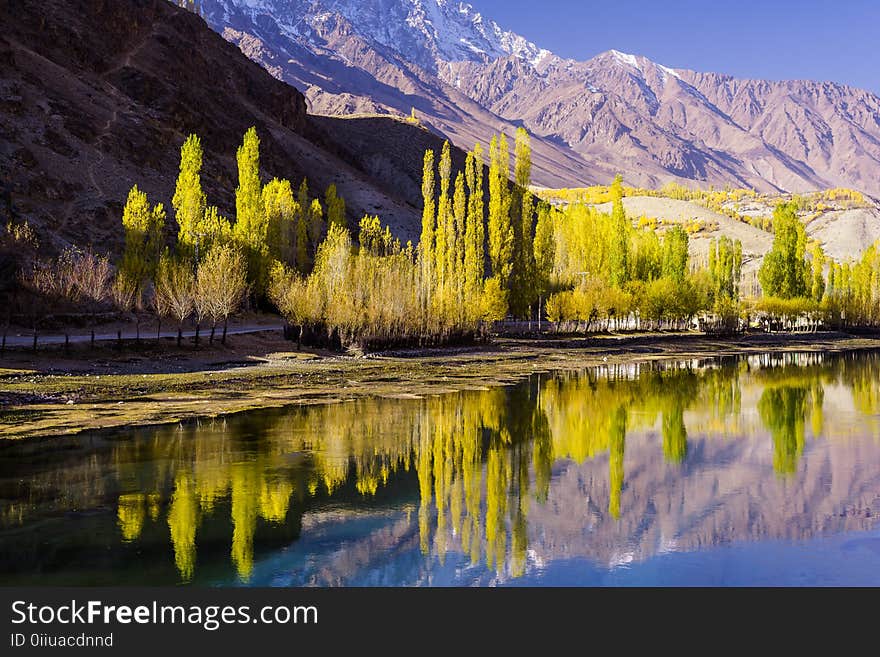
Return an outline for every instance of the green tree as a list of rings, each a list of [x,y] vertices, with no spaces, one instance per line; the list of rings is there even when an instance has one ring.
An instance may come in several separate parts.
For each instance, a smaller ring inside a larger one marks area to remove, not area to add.
[[[178,227],[178,252],[187,259],[196,258],[196,249],[203,232],[203,221],[206,209],[206,197],[202,190],[200,179],[200,173],[203,162],[203,155],[200,138],[192,133],[185,141],[181,148],[179,173],[172,202]]]
[[[725,236],[710,241],[709,262],[709,274],[711,282],[713,299],[716,309],[728,302],[737,302],[739,298],[742,262],[742,246],[739,240],[734,241]]]
[[[269,249],[267,239],[267,219],[262,197],[262,189],[259,170],[259,139],[254,126],[245,133],[242,144],[237,151],[238,177],[239,182],[236,192],[236,222],[233,230],[236,240],[247,254],[248,266],[248,279],[253,292],[259,297],[264,296],[267,283]]]
[[[317,250],[325,234],[326,224],[324,220],[324,212],[319,199],[314,198],[309,206],[308,217],[307,223],[308,227],[309,240],[311,245],[311,251],[314,255],[311,257],[316,257]]]
[[[506,315],[508,310],[507,293],[501,285],[497,277],[492,277],[484,281],[484,287],[482,299],[482,319],[489,322],[494,321],[503,320]]]
[[[318,216],[317,222],[321,224],[321,209],[316,198],[313,204],[318,204],[316,208],[305,208],[296,203],[295,231],[294,242],[295,248],[293,261],[301,273],[305,273],[311,269],[312,264],[313,250],[311,244],[311,239],[309,233],[310,221],[315,221],[312,217]]]
[[[162,203],[150,208],[146,194],[140,191],[135,184],[130,191],[123,212],[122,222],[125,236],[125,244],[120,269],[128,281],[135,286],[134,295],[136,304],[140,303],[146,282],[154,277],[161,253],[165,220],[165,213]]]
[[[461,304],[463,300],[464,284],[463,270],[464,266],[463,259],[466,251],[465,240],[467,208],[467,200],[465,190],[465,177],[463,172],[459,171],[455,179],[451,220],[447,226],[448,235],[447,244],[447,266],[449,274],[450,291],[456,302],[457,310],[461,311]]]
[[[806,232],[796,213],[796,206],[791,203],[777,205],[773,216],[774,240],[770,252],[766,254],[758,273],[758,278],[765,296],[777,297],[783,299],[788,299],[807,296],[811,287],[805,259],[806,245]]]
[[[429,303],[431,294],[433,290],[434,270],[434,252],[436,212],[434,169],[434,151],[429,149],[425,153],[423,161],[422,189],[423,207],[419,253],[421,284],[420,295],[423,305]]]
[[[298,226],[301,220],[302,212],[298,202],[294,199],[293,191],[289,181],[275,178],[263,187],[262,198],[267,224],[267,243],[269,256],[291,266],[299,268],[302,264],[297,257],[300,252],[298,240],[299,235]]]
[[[503,289],[507,289],[513,265],[513,247],[514,237],[510,219],[510,211],[508,180],[508,171],[509,163],[506,137],[502,135],[500,139],[493,137],[490,146],[489,190],[488,235],[489,258],[493,276]]]
[[[825,295],[826,284],[824,277],[824,270],[827,259],[820,244],[817,242],[813,247],[811,256],[811,266],[812,270],[811,283],[811,296],[814,301],[821,303]]]
[[[534,214],[534,198],[529,190],[531,179],[531,150],[528,132],[523,127],[516,130],[514,158],[515,192],[513,199],[517,220],[514,224],[514,271],[511,294],[511,302],[513,313],[521,317],[529,314],[529,309],[535,298],[533,235],[535,219]]]
[[[442,148],[438,167],[439,181],[439,194],[437,204],[437,217],[435,231],[434,254],[434,272],[436,288],[441,294],[441,308],[443,308],[446,300],[445,295],[448,283],[447,278],[448,253],[450,233],[448,227],[451,222],[452,209],[449,195],[451,171],[451,157],[449,141],[445,141]]]
[[[555,261],[555,251],[556,247],[553,222],[554,212],[549,204],[543,203],[539,209],[533,248],[535,260],[535,276],[536,290],[539,300],[538,318],[541,322],[541,300],[546,298],[550,292]]]
[[[347,223],[345,217],[345,203],[344,199],[337,195],[336,185],[331,183],[326,190],[324,206],[326,210],[328,226],[332,225],[336,225],[342,228],[347,228]]]
[[[687,274],[689,240],[688,235],[681,226],[677,225],[665,233],[663,241],[663,252],[662,275],[670,278],[681,284]]]
[[[609,266],[609,281],[611,285],[619,287],[626,283],[629,277],[629,247],[631,227],[626,216],[622,200],[622,176],[617,175],[611,187],[612,200],[613,202]]]

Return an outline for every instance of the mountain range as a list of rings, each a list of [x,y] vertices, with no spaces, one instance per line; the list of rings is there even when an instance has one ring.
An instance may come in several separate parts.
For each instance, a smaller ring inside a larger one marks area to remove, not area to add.
[[[201,10],[210,25],[273,75],[301,89],[313,113],[332,115],[359,113],[409,115],[411,111],[430,128],[463,148],[524,125],[533,137],[534,184],[551,187],[607,183],[619,171],[630,184],[654,188],[671,181],[702,187],[730,185],[766,192],[799,192],[844,185],[880,197],[880,98],[869,92],[833,82],[748,80],[663,66],[646,58],[611,50],[583,62],[562,58],[487,19],[468,4],[444,0],[202,0]]]

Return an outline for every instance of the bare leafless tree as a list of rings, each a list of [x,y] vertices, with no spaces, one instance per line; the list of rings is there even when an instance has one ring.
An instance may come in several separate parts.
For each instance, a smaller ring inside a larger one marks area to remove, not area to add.
[[[182,325],[194,310],[195,288],[195,277],[189,265],[178,260],[166,252],[160,259],[155,282],[155,299],[156,309],[159,316],[173,318],[178,324],[177,346],[181,346],[182,336]]]
[[[229,316],[238,311],[247,295],[247,261],[239,249],[234,246],[226,244],[218,244],[213,246],[199,266],[197,278],[196,309],[197,315],[210,318],[212,323],[210,342],[213,342],[217,324],[223,321],[223,334],[222,341],[225,345]]]
[[[72,254],[71,259],[73,286],[79,298],[85,304],[90,316],[91,343],[94,347],[95,333],[94,327],[96,313],[110,301],[113,276],[113,268],[106,256],[95,255],[90,249],[86,251],[77,251]]]
[[[139,294],[139,287],[138,282],[130,275],[120,268],[117,272],[110,290],[110,297],[115,307],[122,313],[130,313],[134,312],[136,325],[136,340],[140,341],[140,316],[137,312],[138,308]]]

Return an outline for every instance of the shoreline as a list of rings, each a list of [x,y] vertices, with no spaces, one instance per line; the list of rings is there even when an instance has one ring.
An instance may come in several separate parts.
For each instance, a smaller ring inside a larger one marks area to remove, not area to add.
[[[337,403],[368,396],[410,398],[512,384],[531,374],[581,370],[599,365],[718,357],[774,352],[835,352],[880,349],[880,336],[860,336],[834,332],[761,334],[719,337],[698,333],[655,333],[527,338],[497,338],[491,343],[474,347],[395,351],[358,357],[317,350],[292,351],[296,345],[269,331],[235,337],[227,347],[156,349],[154,345],[119,353],[108,347],[69,357],[61,354],[13,352],[0,359],[0,442],[73,435],[87,431],[172,423],[295,404]]]

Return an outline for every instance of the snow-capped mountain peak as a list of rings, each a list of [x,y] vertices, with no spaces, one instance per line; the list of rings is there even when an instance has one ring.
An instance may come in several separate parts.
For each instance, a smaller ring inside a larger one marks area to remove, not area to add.
[[[484,17],[468,3],[445,0],[209,0],[203,3],[210,15],[217,11],[227,23],[233,15],[243,15],[259,26],[262,19],[269,19],[288,35],[301,35],[311,30],[320,33],[322,25],[335,16],[344,18],[356,32],[371,42],[380,44],[409,61],[434,71],[439,64],[461,61],[486,61],[512,55],[536,65],[552,54],[517,34],[506,30],[495,22]]]
[[[201,6],[210,25],[277,76],[302,90],[314,114],[391,113],[404,116],[415,110],[420,121],[468,148],[476,140],[488,141],[493,134],[523,126],[535,136],[536,178],[542,185],[610,179],[621,170],[641,186],[657,186],[671,179],[753,187],[764,190],[805,190],[842,185],[878,194],[880,98],[867,92],[828,83],[749,80],[664,66],[640,55],[611,50],[584,61],[562,59],[480,14],[468,3],[450,0],[202,0]]]
[[[627,53],[612,49],[607,54],[618,63],[637,70],[641,74],[645,73],[646,68],[650,67],[659,71],[664,75],[670,76],[681,79],[681,75],[675,70],[657,63],[645,57]]]

